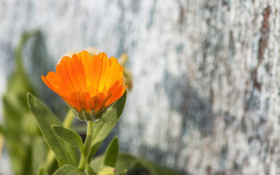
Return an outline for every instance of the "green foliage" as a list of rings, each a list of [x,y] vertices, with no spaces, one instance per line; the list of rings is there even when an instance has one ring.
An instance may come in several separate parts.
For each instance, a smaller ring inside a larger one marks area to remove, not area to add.
[[[67,164],[63,166],[57,170],[54,174],[55,175],[84,175],[84,173],[80,171],[77,167]]]
[[[118,173],[118,175],[126,175],[127,174],[127,170],[125,168],[123,171]]]
[[[115,172],[115,168],[109,167],[105,167],[99,171],[98,174],[99,175],[115,175],[116,173]]]
[[[58,138],[52,130],[50,126],[55,125],[63,127],[62,124],[56,116],[40,101],[30,94],[29,93],[27,98],[28,104],[31,110],[35,117],[41,132],[45,140],[49,147],[54,153],[58,162],[59,166],[61,166],[65,164],[77,165],[78,163],[77,154],[77,150],[69,144]]]
[[[11,162],[14,174],[18,175],[22,175],[31,174],[36,171],[37,165],[33,164],[36,161],[32,160],[35,158],[33,149],[34,147],[33,142],[36,138],[40,137],[36,123],[28,107],[26,100],[26,93],[31,92],[35,93],[34,89],[31,84],[23,67],[22,60],[22,51],[26,42],[27,42],[29,38],[38,34],[37,30],[33,32],[25,32],[22,36],[18,45],[16,49],[15,56],[15,61],[16,65],[14,70],[9,78],[7,89],[6,93],[2,96],[3,108],[3,115],[4,119],[3,123],[0,128],[0,133],[4,136],[6,145]],[[38,157],[46,154],[43,152],[36,157],[36,158],[40,159],[45,157]]]
[[[70,143],[73,146],[77,147],[82,153],[83,147],[83,143],[81,138],[78,133],[75,132],[71,130],[58,125],[52,125],[51,127],[54,133],[59,137],[66,142]]]
[[[97,174],[88,164],[86,167],[86,171],[87,173],[85,174],[90,175],[97,175]]]
[[[137,163],[142,166],[146,169],[148,170],[151,175],[179,175],[178,173],[166,167],[158,165],[152,162],[142,158],[138,158],[138,162]]]
[[[129,154],[123,153],[119,153],[118,156],[116,167],[116,169],[120,171],[126,169],[130,170],[134,168],[134,166],[135,168],[138,162],[138,159],[136,157]]]
[[[36,174],[41,165],[44,164],[48,149],[42,137],[39,136],[35,138],[32,145],[32,166],[33,174]]]
[[[102,117],[100,122],[96,124],[95,128],[94,129],[94,134],[88,162],[90,162],[90,160],[98,149],[104,140],[113,129],[117,123],[119,118],[120,117],[124,107],[126,99],[126,91],[123,96],[109,108],[106,112]]]
[[[93,160],[92,165],[94,171],[98,172],[102,171],[106,172],[105,170],[107,169],[108,171],[108,167],[115,168],[117,162],[118,156],[118,152],[119,148],[118,139],[116,136],[111,142],[107,148],[104,154],[104,156],[97,157],[97,158]]]
[[[151,175],[179,175],[179,173],[168,168],[163,166],[158,165],[152,162],[142,158],[134,156],[124,153],[119,153],[118,156],[115,167],[118,173],[116,174],[121,174],[127,171],[128,169],[128,172],[133,172],[135,168],[136,169],[141,169],[145,172],[147,172]],[[96,172],[100,171],[103,165],[102,165],[104,158],[105,155],[101,155],[92,160],[91,164],[90,165]]]
[[[117,161],[119,146],[118,142],[118,138],[116,136],[111,142],[106,150],[106,151],[103,158],[103,166],[106,166],[115,167]]]
[[[39,175],[48,175],[47,171],[43,168],[40,168],[38,174]]]

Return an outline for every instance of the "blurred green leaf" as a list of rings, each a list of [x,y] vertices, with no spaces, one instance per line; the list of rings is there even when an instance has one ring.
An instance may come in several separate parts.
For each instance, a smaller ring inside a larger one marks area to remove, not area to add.
[[[7,144],[10,150],[9,149],[10,156],[11,154],[10,158],[13,164],[13,169],[16,175],[16,172],[23,175],[26,174],[32,174],[32,166],[31,145],[29,144],[18,144],[18,142],[12,141],[11,141],[8,143]]]
[[[87,132],[87,126],[86,128],[84,124],[77,124],[72,126],[71,125],[71,129],[78,133],[82,134]]]
[[[102,155],[95,157],[91,162],[90,164],[89,164],[92,169],[96,172],[99,172],[102,165],[103,159],[103,155]]]
[[[118,141],[118,137],[115,137],[111,142],[107,148],[105,154],[103,158],[103,166],[106,166],[115,167],[118,155],[119,146]]]
[[[9,92],[15,93],[22,92],[26,93],[28,91],[34,93],[34,91],[33,87],[32,87],[25,70],[24,71],[23,62],[23,57],[22,55],[23,49],[26,43],[30,37],[34,36],[39,34],[39,31],[35,30],[36,31],[28,31],[23,33],[19,42],[16,49],[15,54],[16,65],[15,70],[12,75],[8,83],[7,93],[11,93]]]
[[[32,164],[33,174],[36,174],[39,170],[40,167],[44,162],[45,161],[48,149],[46,146],[44,141],[43,138],[38,136],[38,137],[35,138],[32,145]],[[41,169],[40,170],[41,172]]]
[[[20,139],[20,138],[24,133],[22,131],[23,129],[21,124],[23,119],[25,118],[21,118],[21,111],[24,113],[21,109],[20,111],[20,105],[14,102],[13,103],[14,99],[7,97],[9,96],[4,95],[2,101],[3,99],[3,104],[4,120],[4,124],[5,128],[2,128],[5,130],[6,128],[7,132],[5,133],[10,135],[6,137],[8,138],[6,139]],[[15,136],[16,137],[11,137],[11,136]]]
[[[3,105],[4,121],[3,119],[2,129],[5,135],[5,142],[11,162],[13,173],[17,175],[21,175],[32,174],[33,170],[32,161],[33,157],[32,154],[33,142],[33,138],[39,135],[38,129],[34,119],[28,108],[26,97],[26,92],[35,92],[24,69],[22,61],[22,51],[26,43],[30,37],[38,34],[38,31],[32,31],[30,32],[24,32],[16,49],[15,54],[15,68],[10,76],[8,80],[7,91],[2,97]]]
[[[87,174],[88,175],[97,175],[97,173],[87,164],[86,168]]]
[[[105,167],[97,173],[99,174],[97,175],[115,175],[116,174],[115,170],[116,172],[115,168],[111,167]]]
[[[40,168],[40,169],[37,174],[40,175],[48,175],[47,171],[43,168]]]
[[[67,129],[61,126],[56,125],[52,125],[51,127],[54,133],[63,140],[78,148],[82,153],[83,147],[83,143],[81,137],[75,132],[69,129]]]
[[[118,172],[117,175],[126,175],[127,173],[127,169],[125,169],[121,172]]]
[[[93,157],[93,156],[97,151],[100,146],[101,146],[102,142],[103,141],[98,141],[100,142],[94,143],[91,147],[90,154],[89,158],[88,163],[91,161],[91,157]]]
[[[143,158],[136,157],[132,155],[125,153],[119,153],[116,164],[116,170],[121,172],[127,169],[129,171],[134,172],[132,171],[136,168],[142,167],[145,170],[149,172],[150,175],[179,175],[179,173],[168,168],[167,167],[158,165],[154,163]],[[98,172],[102,166],[102,162],[104,155],[102,155],[93,159],[90,165],[96,172]]]
[[[68,164],[77,165],[78,161],[75,155],[76,155],[77,150],[69,144],[68,143],[61,140],[53,133],[51,129],[51,125],[58,125],[62,127],[61,123],[58,119],[44,104],[29,93],[27,99],[28,97],[28,104],[32,112],[45,139],[48,145],[53,151],[54,152],[58,162],[59,166],[61,166],[68,163]]]
[[[139,164],[145,168],[149,171],[151,175],[179,175],[179,173],[168,168],[167,167],[158,165],[152,162],[142,158],[138,158],[138,164]]]
[[[54,174],[55,175],[83,175],[85,174],[78,169],[78,168],[68,164],[67,164],[63,166],[57,170]]]
[[[129,169],[128,170],[133,168],[137,163],[137,159],[136,157],[126,153],[119,153],[117,161],[116,168],[119,171],[121,171],[125,169]]]
[[[0,135],[1,133],[4,137],[5,135],[5,131],[4,127],[0,124]]]
[[[97,150],[103,141],[108,135],[110,133],[117,123],[119,118],[121,115],[125,104],[126,98],[126,91],[123,96],[108,109],[102,117],[100,122],[96,124],[95,128],[94,129],[94,134],[88,162],[90,162],[90,161]]]
[[[30,117],[25,109],[24,105],[28,104],[23,104],[16,98],[16,94],[12,94],[8,95],[6,93],[3,97],[3,102],[4,122],[2,129],[4,133],[8,152],[10,157],[13,173],[21,175],[28,174],[32,174],[32,159],[31,161],[32,155],[31,146],[32,142],[31,142],[33,135],[26,130],[27,126],[26,127],[27,122],[26,121],[30,119]],[[30,128],[34,128],[31,121]],[[35,127],[36,129],[36,124]]]

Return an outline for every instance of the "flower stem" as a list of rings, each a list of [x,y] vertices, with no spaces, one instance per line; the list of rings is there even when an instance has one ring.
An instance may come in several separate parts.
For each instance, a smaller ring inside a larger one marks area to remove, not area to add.
[[[86,139],[84,144],[84,148],[82,152],[80,162],[78,168],[83,171],[84,170],[87,163],[87,160],[90,152],[91,144],[93,137],[94,122],[92,121],[88,121],[87,124],[87,132]]]
[[[70,109],[67,113],[65,118],[63,122],[63,126],[66,128],[70,128],[70,127],[72,124],[74,117],[74,116],[71,110]]]

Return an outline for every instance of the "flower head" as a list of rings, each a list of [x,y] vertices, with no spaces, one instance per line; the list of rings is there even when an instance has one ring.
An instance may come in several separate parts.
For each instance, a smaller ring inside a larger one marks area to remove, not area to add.
[[[120,98],[124,94],[126,87],[123,82],[123,68],[114,57],[108,58],[105,53],[99,53],[101,54],[91,56],[87,51],[83,51],[77,54],[73,54],[71,58],[68,56],[64,56],[56,67],[56,72],[49,72],[45,78],[42,74],[41,78],[46,85],[55,92],[69,105],[76,115],[82,120],[92,120],[99,119],[106,109],[110,105]]]

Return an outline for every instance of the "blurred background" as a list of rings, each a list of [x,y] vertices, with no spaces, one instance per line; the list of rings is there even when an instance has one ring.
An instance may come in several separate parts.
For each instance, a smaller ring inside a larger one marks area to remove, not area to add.
[[[26,0],[0,0],[0,96],[6,91],[8,78],[14,67],[15,49],[23,32],[37,30],[41,33],[28,41],[23,51],[24,65],[39,96],[54,111],[59,115],[60,106],[64,105],[57,95],[50,91],[41,81],[40,76],[54,69],[60,58],[69,51],[79,51],[90,46],[117,58],[127,52],[129,59],[126,66],[133,74],[133,87],[128,95],[125,109],[120,121],[114,131],[119,137],[121,150],[140,156],[177,170],[184,174],[280,174],[280,111],[279,88],[280,74],[279,70],[280,22],[280,2],[276,0],[149,0],[83,0],[50,0],[46,1]],[[0,161],[0,174],[10,174],[9,158],[4,148]],[[0,121],[4,118],[1,111]]]

